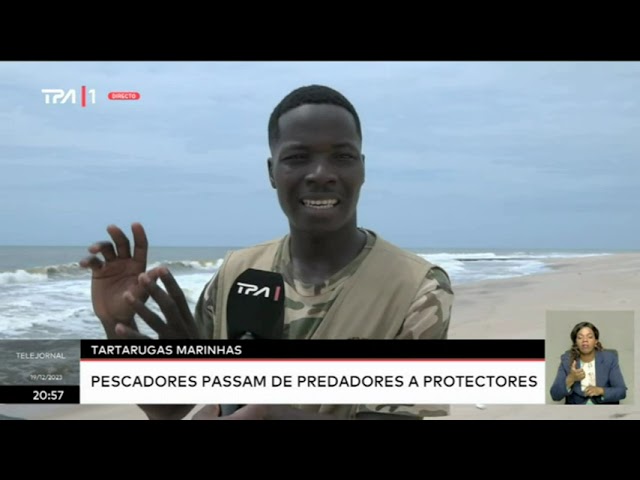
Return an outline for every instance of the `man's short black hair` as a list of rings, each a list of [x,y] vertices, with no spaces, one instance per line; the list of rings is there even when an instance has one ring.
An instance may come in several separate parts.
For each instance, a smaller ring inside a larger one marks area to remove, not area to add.
[[[279,133],[278,123],[281,116],[293,109],[306,104],[326,104],[339,106],[344,108],[351,113],[355,121],[358,135],[362,138],[361,126],[359,117],[352,103],[342,94],[334,89],[326,86],[314,84],[297,88],[284,97],[274,109],[270,117],[268,127],[268,133],[269,145],[272,146],[279,138]]]

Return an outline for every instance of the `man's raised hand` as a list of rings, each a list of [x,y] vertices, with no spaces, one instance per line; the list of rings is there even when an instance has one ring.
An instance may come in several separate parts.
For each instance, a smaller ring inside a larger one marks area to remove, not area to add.
[[[146,300],[147,291],[138,284],[138,276],[145,271],[147,266],[148,242],[146,234],[142,224],[135,223],[131,226],[134,242],[133,253],[129,240],[120,228],[111,224],[107,229],[112,241],[100,241],[90,246],[88,250],[92,255],[81,260],[80,266],[92,270],[91,291],[93,308],[96,315],[102,323],[109,338],[115,338],[115,324],[123,324],[134,330],[138,330],[133,319],[135,312],[130,303],[123,300],[124,292],[130,292],[142,301]],[[100,253],[104,259],[99,258]]]

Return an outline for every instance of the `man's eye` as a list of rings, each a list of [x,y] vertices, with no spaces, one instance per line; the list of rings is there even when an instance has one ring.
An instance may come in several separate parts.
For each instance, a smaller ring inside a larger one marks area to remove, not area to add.
[[[288,155],[283,158],[283,160],[297,160],[304,159],[305,157],[305,155],[301,153],[297,153],[299,154],[294,154]]]

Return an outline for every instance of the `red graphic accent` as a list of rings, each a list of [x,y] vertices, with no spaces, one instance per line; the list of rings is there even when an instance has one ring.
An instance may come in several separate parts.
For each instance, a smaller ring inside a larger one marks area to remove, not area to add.
[[[281,287],[279,286],[277,286],[275,292],[274,299],[276,302],[279,298]]]
[[[107,95],[109,100],[139,100],[141,97],[140,92],[130,91],[128,92],[111,92]]]
[[[86,86],[82,86],[81,89],[81,105],[83,108],[86,107]]]

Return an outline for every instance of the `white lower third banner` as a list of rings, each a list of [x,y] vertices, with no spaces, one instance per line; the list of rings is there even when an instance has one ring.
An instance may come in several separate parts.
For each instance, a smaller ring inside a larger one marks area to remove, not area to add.
[[[99,360],[87,359],[80,362],[80,403],[87,404],[403,404],[545,404],[545,364],[543,360],[335,360],[331,359],[297,360],[256,360],[242,359],[188,360]]]

